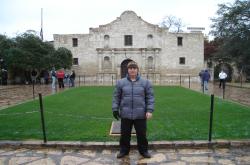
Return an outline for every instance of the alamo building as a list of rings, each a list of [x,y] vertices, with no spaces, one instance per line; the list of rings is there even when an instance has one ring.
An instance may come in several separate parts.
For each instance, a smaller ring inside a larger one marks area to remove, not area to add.
[[[127,71],[126,67],[129,61],[133,60],[138,63],[140,70],[141,77],[146,77],[152,80],[156,83],[160,83],[160,81],[164,81],[164,77],[184,75],[195,76],[197,77],[191,81],[198,81],[197,75],[202,68],[204,68],[204,35],[200,32],[181,32],[177,33],[173,32],[169,32],[167,28],[163,28],[145,21],[133,11],[126,11],[121,14],[121,16],[109,23],[98,27],[89,29],[89,34],[54,34],[54,45],[56,48],[60,47],[64,47],[72,51],[73,57],[73,68],[76,72],[77,75],[93,76],[92,79],[96,79],[96,81],[103,81],[113,79],[119,79],[125,76]]]

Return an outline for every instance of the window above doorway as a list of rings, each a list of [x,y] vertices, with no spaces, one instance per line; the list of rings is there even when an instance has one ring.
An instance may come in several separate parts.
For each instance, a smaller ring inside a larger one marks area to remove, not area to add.
[[[133,36],[131,35],[125,35],[124,38],[124,45],[127,46],[132,46],[133,44]]]
[[[153,35],[152,34],[148,34],[147,37],[149,39],[153,39]]]

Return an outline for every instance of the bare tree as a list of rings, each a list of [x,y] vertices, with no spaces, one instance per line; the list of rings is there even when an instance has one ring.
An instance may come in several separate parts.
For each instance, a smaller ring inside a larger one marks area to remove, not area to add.
[[[182,20],[181,19],[171,15],[167,15],[169,16],[165,16],[160,24],[161,27],[164,27],[169,29],[169,31],[175,32],[179,33],[177,32],[182,32],[183,30],[181,29],[185,26]]]

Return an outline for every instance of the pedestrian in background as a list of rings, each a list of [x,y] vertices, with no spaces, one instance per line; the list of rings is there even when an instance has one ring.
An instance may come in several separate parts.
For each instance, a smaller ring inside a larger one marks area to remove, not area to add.
[[[71,87],[74,87],[75,85],[74,80],[75,82],[75,75],[76,77],[75,72],[73,69],[70,75],[70,79]]]
[[[2,81],[2,85],[7,85],[8,84],[7,80],[8,82],[8,71],[4,69],[2,69],[1,77]]]
[[[51,73],[52,85],[52,89],[55,89],[56,88],[56,84],[57,74],[55,68],[56,67],[53,67]]]
[[[219,77],[220,81],[219,88],[221,88],[221,84],[224,90],[225,88],[225,86],[227,75],[224,71],[225,70],[221,70],[220,74],[219,72]]]
[[[114,91],[112,105],[113,116],[118,120],[121,118],[121,128],[120,147],[120,151],[116,158],[121,158],[129,154],[130,148],[130,144],[132,127],[134,127],[136,131],[137,141],[137,147],[141,155],[145,158],[149,158],[152,156],[148,152],[148,141],[146,135],[146,121],[152,117],[152,113],[154,110],[154,100],[153,89],[151,84],[149,80],[142,79],[138,73],[139,69],[137,63],[132,61],[127,64],[128,73],[127,77],[122,79],[117,82],[116,87]]]
[[[64,69],[60,69],[57,73],[57,77],[59,86],[59,88],[64,88],[64,80],[65,76]]]
[[[38,75],[38,73],[34,68],[31,72],[31,79],[33,84],[37,83],[36,82],[36,79]]]
[[[201,89],[203,89],[203,83],[202,76],[204,72],[204,70],[201,70],[199,73],[200,81],[201,85]]]
[[[205,91],[209,90],[208,89],[208,83],[210,79],[210,74],[206,68],[204,72],[202,75],[203,89]]]
[[[44,70],[44,75],[43,73],[45,84],[47,85],[49,82],[49,74],[47,70]]]

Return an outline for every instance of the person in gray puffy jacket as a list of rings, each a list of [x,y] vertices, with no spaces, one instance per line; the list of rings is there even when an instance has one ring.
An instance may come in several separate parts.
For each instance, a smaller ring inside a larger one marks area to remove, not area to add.
[[[149,80],[146,80],[140,77],[138,73],[139,69],[137,63],[130,61],[127,66],[128,70],[128,76],[118,81],[113,95],[112,106],[113,115],[118,121],[121,117],[121,127],[120,148],[120,152],[117,156],[117,158],[121,158],[129,154],[130,148],[131,131],[134,124],[136,132],[137,140],[137,146],[140,153],[144,158],[149,158],[152,156],[148,152],[148,142],[146,136],[146,120],[151,118],[154,110],[154,98],[153,89],[151,84]]]

